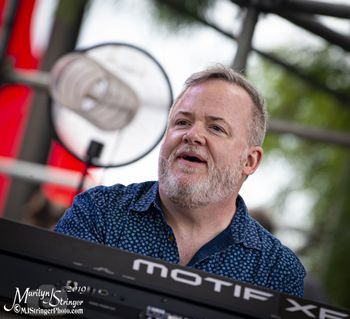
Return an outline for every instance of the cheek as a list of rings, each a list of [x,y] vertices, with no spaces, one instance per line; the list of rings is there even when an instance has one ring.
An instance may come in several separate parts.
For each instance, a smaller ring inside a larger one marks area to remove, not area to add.
[[[167,158],[167,146],[165,141],[163,141],[163,143],[161,145],[159,155],[160,158]]]
[[[230,146],[226,145],[222,147],[217,147],[217,144],[216,147],[212,148],[210,151],[213,157],[214,162],[215,166],[220,167],[234,167],[238,165],[241,165],[246,160],[245,151],[243,148],[237,145],[235,146]]]
[[[182,141],[182,135],[178,134],[172,134],[168,132],[165,137],[161,145],[160,154],[162,156],[168,158],[170,155]]]
[[[174,147],[172,141],[168,139],[170,138],[165,138],[165,139],[161,145],[160,152],[160,156],[165,158],[168,159]]]

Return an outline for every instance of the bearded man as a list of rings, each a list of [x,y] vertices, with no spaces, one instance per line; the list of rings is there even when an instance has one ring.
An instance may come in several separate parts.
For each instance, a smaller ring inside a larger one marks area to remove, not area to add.
[[[159,161],[159,181],[133,184],[126,186],[118,184],[109,187],[99,186],[78,195],[74,202],[57,225],[55,230],[69,235],[212,273],[260,286],[299,296],[303,295],[304,268],[294,253],[282,244],[250,216],[239,191],[246,178],[255,172],[261,162],[263,155],[262,144],[266,129],[267,115],[262,97],[252,84],[234,70],[221,66],[216,66],[192,75],[185,83],[184,88],[171,107],[165,137],[161,146]]]

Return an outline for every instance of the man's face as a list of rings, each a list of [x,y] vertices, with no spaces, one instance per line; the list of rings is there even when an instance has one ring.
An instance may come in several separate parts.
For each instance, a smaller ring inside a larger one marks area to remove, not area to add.
[[[170,115],[166,135],[160,151],[159,162],[159,179],[160,191],[174,202],[185,207],[199,207],[227,199],[238,191],[245,177],[244,169],[249,151],[248,142],[248,125],[250,118],[252,102],[248,94],[241,88],[219,79],[212,79],[188,89],[172,109]]]

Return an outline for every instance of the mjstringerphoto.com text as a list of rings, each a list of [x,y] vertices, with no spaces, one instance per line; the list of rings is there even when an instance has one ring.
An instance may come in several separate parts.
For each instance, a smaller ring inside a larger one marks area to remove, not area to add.
[[[15,287],[12,303],[8,303],[3,306],[3,310],[7,312],[11,312],[24,315],[40,316],[83,315],[83,300],[79,300],[73,299],[71,293],[73,289],[57,289],[51,285],[42,285],[36,289],[32,289],[29,287],[22,289],[18,287]]]

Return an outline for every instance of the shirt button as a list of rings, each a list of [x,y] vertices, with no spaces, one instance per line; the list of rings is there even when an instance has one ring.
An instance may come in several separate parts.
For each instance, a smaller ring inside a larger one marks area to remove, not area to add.
[[[172,235],[171,234],[168,238],[168,239],[170,242],[174,241],[174,236]]]

